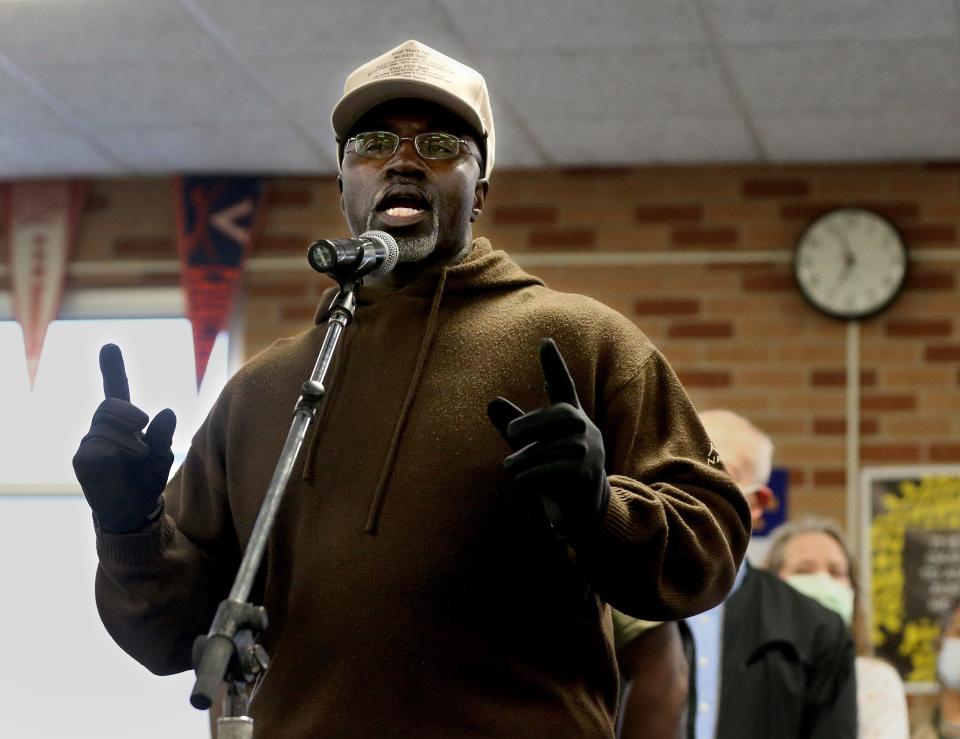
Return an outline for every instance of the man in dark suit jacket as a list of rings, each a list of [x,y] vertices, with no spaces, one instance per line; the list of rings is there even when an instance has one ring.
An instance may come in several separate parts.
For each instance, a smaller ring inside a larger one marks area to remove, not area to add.
[[[857,732],[856,693],[853,638],[840,617],[770,573],[752,568],[744,561],[731,594],[719,607],[684,622],[684,628],[692,643],[690,691],[689,735],[694,739],[853,739]],[[772,465],[773,445],[769,438],[746,420],[730,412],[718,410],[701,412],[701,419],[725,467],[749,500],[755,524],[773,495],[766,485]]]

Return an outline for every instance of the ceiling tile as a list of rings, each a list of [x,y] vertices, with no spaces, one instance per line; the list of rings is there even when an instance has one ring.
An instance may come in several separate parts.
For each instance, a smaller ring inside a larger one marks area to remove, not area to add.
[[[0,180],[34,176],[103,175],[122,174],[125,170],[119,163],[108,158],[74,132],[66,129],[44,130],[18,136],[0,133]]]
[[[641,2],[637,0],[551,0],[550,4],[534,2],[514,3],[510,9],[508,22],[502,0],[439,0],[466,39],[476,40],[476,50],[487,55],[496,50],[515,50],[550,49],[558,53],[571,49],[586,48],[635,47],[641,45],[666,45],[682,43],[704,43],[705,36],[692,0],[676,0],[672,2]]]
[[[576,50],[562,53],[504,52],[491,60],[494,80],[490,80],[491,96],[504,98],[524,117],[541,124],[545,118],[597,114],[620,119],[623,125],[632,125],[635,116],[671,113],[729,113],[732,109],[725,87],[708,50],[701,46],[655,48]]]
[[[0,135],[28,132],[37,128],[54,128],[62,126],[62,122],[51,111],[49,107],[39,101],[18,82],[0,72]]]
[[[555,164],[562,166],[625,165],[671,162],[731,162],[756,161],[756,156],[749,135],[741,121],[731,116],[718,115],[711,118],[709,127],[704,126],[702,117],[694,115],[678,115],[668,117],[642,116],[626,127],[622,120],[611,118],[557,117],[545,119],[538,127],[541,141],[556,158]]]
[[[106,129],[100,132],[112,149],[144,171],[159,172],[202,172],[327,173],[335,170],[334,153],[327,156],[310,148],[294,131],[281,125],[239,124],[225,122],[219,125]]]
[[[82,120],[103,125],[162,125],[196,123],[213,123],[223,121],[260,123],[278,120],[278,114],[258,86],[245,78],[245,73],[227,63],[163,64],[142,61],[135,64],[113,65],[36,66],[29,70],[31,77]]]
[[[780,162],[819,161],[853,162],[860,161],[955,159],[960,151],[960,106],[951,110],[891,111],[872,116],[812,115],[798,115],[787,117],[758,117],[756,124],[765,142],[771,160]]]
[[[899,109],[912,110],[953,104],[960,106],[960,46],[952,43],[922,42],[887,42],[773,46],[738,46],[730,49],[729,58],[739,87],[751,111],[808,114],[842,112],[869,117],[877,113]]]
[[[804,0],[699,0],[705,8],[721,40],[740,43],[762,43],[796,41],[804,43],[844,40],[870,40],[955,39],[958,31],[957,7],[952,0]]]
[[[431,0],[406,0],[402,2],[384,2],[380,0],[356,0],[352,2],[322,3],[311,0],[270,0],[269,6],[260,0],[196,0],[196,4],[216,25],[236,49],[248,58],[264,56],[288,58],[321,55],[343,58],[342,69],[348,71],[412,37],[451,54],[463,51],[455,47],[445,17]],[[342,80],[345,75],[336,74]]]
[[[72,0],[68,2],[0,2],[0,50],[19,64],[118,64],[148,60],[154,63],[206,61],[220,56],[220,51],[212,47],[208,36],[176,1],[164,0],[136,0],[132,2],[109,0]]]

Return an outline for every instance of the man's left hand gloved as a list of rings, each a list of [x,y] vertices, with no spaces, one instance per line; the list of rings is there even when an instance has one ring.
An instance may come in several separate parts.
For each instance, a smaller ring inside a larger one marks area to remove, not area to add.
[[[611,492],[604,465],[605,452],[601,432],[581,407],[573,380],[553,339],[542,339],[539,350],[546,391],[551,405],[526,412],[505,398],[497,397],[489,403],[487,411],[489,417],[514,452],[504,459],[504,466],[521,488],[540,497],[548,521],[561,536],[576,541],[594,531],[606,509]]]

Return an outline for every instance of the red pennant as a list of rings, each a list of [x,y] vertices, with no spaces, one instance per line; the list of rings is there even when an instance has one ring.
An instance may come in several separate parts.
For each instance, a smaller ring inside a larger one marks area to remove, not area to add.
[[[264,189],[262,179],[245,177],[182,177],[176,181],[177,197],[178,249],[181,262],[181,282],[186,293],[188,314],[193,330],[197,386],[199,390],[216,337],[226,326],[246,254],[252,249],[258,231],[260,207]]]
[[[31,388],[34,384],[47,328],[58,312],[65,282],[68,261],[74,247],[86,192],[86,184],[74,181],[12,182],[8,187],[6,202],[6,240],[8,244],[14,315],[22,327]]]

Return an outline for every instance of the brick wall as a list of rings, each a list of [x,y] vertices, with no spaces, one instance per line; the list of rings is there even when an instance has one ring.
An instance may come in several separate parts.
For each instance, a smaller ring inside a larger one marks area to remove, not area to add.
[[[727,407],[749,416],[775,438],[778,462],[790,469],[792,514],[815,512],[844,520],[846,477],[846,359],[849,340],[847,326],[816,313],[803,302],[792,282],[789,259],[794,241],[809,220],[830,207],[853,204],[872,208],[888,216],[908,240],[912,262],[907,292],[888,311],[860,326],[861,396],[860,442],[862,464],[960,463],[960,166],[906,164],[881,166],[648,168],[623,170],[496,172],[477,234],[486,235],[555,288],[590,294],[632,318],[670,358],[698,408]],[[309,324],[325,281],[305,267],[304,246],[315,237],[345,235],[334,178],[272,180],[265,228],[245,279],[242,304],[247,355]],[[111,264],[119,260],[171,266],[135,277],[72,276],[70,289],[107,284],[177,284],[172,182],[164,178],[95,182],[83,223],[76,261]],[[266,257],[290,257],[291,269],[260,269]]]

